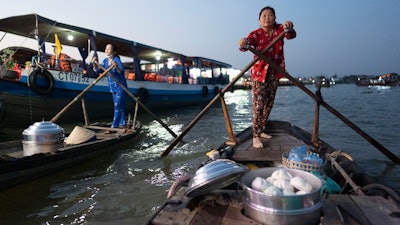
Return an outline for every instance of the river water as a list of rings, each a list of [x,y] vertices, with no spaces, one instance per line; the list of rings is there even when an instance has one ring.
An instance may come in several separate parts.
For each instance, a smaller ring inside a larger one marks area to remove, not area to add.
[[[192,173],[205,158],[206,152],[228,140],[228,134],[219,100],[183,138],[185,144],[177,146],[165,157],[161,158],[160,154],[166,149],[173,140],[171,134],[142,110],[140,118],[143,124],[143,133],[132,142],[115,147],[111,153],[93,159],[86,163],[0,192],[0,224],[5,225],[68,224],[94,224],[98,225],[111,224],[145,224],[148,219],[165,200],[168,190],[174,179],[186,173]],[[349,83],[322,89],[322,95],[325,101],[394,154],[400,157],[400,105],[400,87],[358,87]],[[371,176],[381,182],[400,190],[400,166],[394,164],[376,148],[323,107],[321,107],[320,124],[320,138],[334,147],[352,154],[360,166]],[[314,105],[313,99],[296,87],[279,87],[274,107],[270,119],[288,121],[310,132],[312,128]],[[237,90],[233,93],[226,93],[225,98],[235,134],[251,124],[251,93],[247,90]],[[202,110],[202,105],[182,109],[166,110],[154,113],[164,121],[176,134],[180,134],[198,113]],[[315,92],[314,86],[307,86],[311,91]]]

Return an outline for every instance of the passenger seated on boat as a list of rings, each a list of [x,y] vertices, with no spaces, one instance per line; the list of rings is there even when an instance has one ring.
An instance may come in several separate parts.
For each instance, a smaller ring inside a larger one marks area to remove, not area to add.
[[[71,72],[71,67],[70,62],[71,58],[67,55],[63,53],[60,53],[58,59],[56,58],[56,54],[52,55],[49,63],[51,68],[54,68],[59,69],[63,71]],[[57,46],[53,45],[54,51],[55,54],[56,52],[56,47]]]
[[[163,68],[160,69],[159,72],[160,75],[171,75],[169,68],[168,69],[167,64],[163,64]]]

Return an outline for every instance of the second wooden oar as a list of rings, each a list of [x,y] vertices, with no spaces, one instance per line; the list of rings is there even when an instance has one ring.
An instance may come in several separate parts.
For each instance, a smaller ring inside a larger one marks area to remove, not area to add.
[[[369,142],[396,164],[400,164],[400,158],[395,155],[374,139],[352,122],[332,107],[327,103],[317,96],[312,92],[302,83],[295,79],[288,73],[273,62],[260,52],[251,47],[248,49],[253,52],[256,56],[260,58],[270,65],[276,71],[282,74],[294,84],[302,90],[316,101],[317,101],[329,111],[358,133]]]

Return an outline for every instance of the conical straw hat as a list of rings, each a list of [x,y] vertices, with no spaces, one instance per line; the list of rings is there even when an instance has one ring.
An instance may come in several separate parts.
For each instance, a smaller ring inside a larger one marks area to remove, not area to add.
[[[78,126],[75,126],[71,133],[70,134],[64,141],[67,145],[74,145],[83,143],[88,141],[91,139],[96,135],[94,131]]]

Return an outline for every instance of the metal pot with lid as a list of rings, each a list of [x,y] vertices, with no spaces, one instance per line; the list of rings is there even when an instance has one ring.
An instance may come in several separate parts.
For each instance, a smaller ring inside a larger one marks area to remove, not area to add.
[[[263,193],[252,188],[252,181],[257,177],[266,178],[270,176],[274,171],[282,168],[271,167],[269,168],[261,168],[250,171],[241,178],[241,183],[244,190],[244,195],[242,196],[244,203],[244,211],[245,215],[255,220],[264,224],[274,224],[289,225],[293,224],[300,225],[319,224],[322,204],[321,193],[322,182],[318,177],[310,173],[304,171],[284,168],[293,176],[299,176],[307,180],[311,184],[313,188],[311,192],[307,194],[300,194],[276,196]]]
[[[54,123],[50,121],[43,121],[39,122],[36,122],[23,131],[22,135],[23,151],[23,155],[27,156],[39,153],[46,153],[54,151],[59,148],[63,147],[64,133],[64,129]]]

